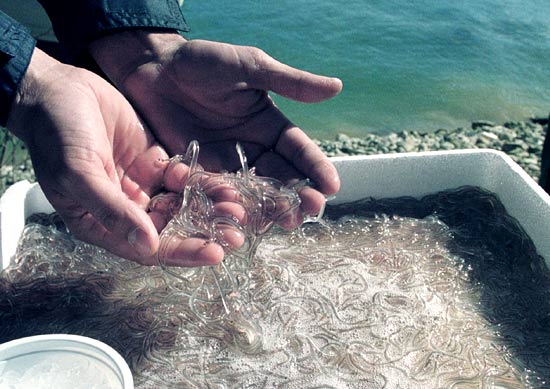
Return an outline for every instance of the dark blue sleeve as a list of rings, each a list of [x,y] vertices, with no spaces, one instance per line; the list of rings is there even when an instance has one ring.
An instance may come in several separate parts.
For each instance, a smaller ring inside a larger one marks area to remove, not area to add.
[[[12,103],[22,78],[25,73],[30,61],[35,45],[35,41],[28,30],[10,17],[0,11],[0,125],[5,126],[9,115]]]
[[[177,0],[39,0],[51,20],[57,38],[67,49],[73,55],[85,50],[92,40],[104,34],[117,30],[137,28],[157,28],[181,31],[189,31]]]

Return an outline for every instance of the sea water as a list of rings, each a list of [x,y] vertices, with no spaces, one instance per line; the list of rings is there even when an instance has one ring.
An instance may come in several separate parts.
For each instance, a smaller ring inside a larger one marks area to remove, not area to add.
[[[297,104],[275,96],[275,100],[292,121],[317,138],[332,139],[339,131],[360,137],[367,132],[386,133],[405,129],[427,131],[468,126],[472,120],[489,120],[497,122],[523,120],[532,116],[547,116],[550,105],[550,68],[547,61],[550,56],[550,2],[543,0],[464,0],[460,1],[408,0],[281,0],[274,2],[255,0],[228,1],[222,0],[185,0],[182,10],[191,29],[185,36],[191,39],[205,39],[259,47],[281,61],[312,72],[340,77],[345,84],[341,95],[325,103],[311,105]],[[15,2],[4,1],[3,11],[27,23],[39,39],[50,38],[54,35],[44,29],[37,20],[41,8],[37,1],[26,0]]]
[[[523,231],[494,195],[480,189],[467,187],[419,198],[375,200],[328,208],[324,223],[308,224],[293,232],[271,230],[264,238],[240,285],[247,285],[225,296],[234,303],[232,315],[212,326],[206,320],[214,313],[224,316],[223,301],[202,305],[204,318],[196,317],[202,302],[189,294],[178,278],[158,267],[144,267],[115,257],[95,247],[76,241],[56,227],[58,220],[48,217],[26,228],[17,253],[16,263],[1,274],[0,341],[37,333],[64,332],[86,335],[108,343],[123,355],[133,370],[137,388],[168,387],[230,387],[438,388],[442,387],[537,388],[548,386],[550,345],[547,319],[550,312],[550,276],[545,263]],[[239,300],[247,303],[239,308]]]
[[[431,130],[469,126],[471,121],[481,119],[499,122],[524,119],[536,115],[547,117],[550,105],[550,67],[547,62],[550,57],[550,2],[543,0],[473,0],[453,1],[421,0],[417,1],[395,0],[315,0],[282,0],[275,2],[247,0],[237,2],[185,0],[183,10],[191,30],[186,36],[192,39],[206,39],[260,47],[276,58],[293,66],[317,73],[340,77],[345,85],[342,94],[326,103],[310,105],[292,103],[276,96],[277,103],[289,117],[313,136],[331,140],[339,131],[360,137],[367,132],[385,133],[406,129]]]

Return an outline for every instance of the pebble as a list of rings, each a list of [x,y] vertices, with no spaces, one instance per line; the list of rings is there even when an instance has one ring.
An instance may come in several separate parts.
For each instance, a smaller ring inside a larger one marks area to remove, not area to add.
[[[482,120],[472,122],[470,128],[459,128],[452,130],[440,129],[430,132],[422,132],[414,130],[405,130],[384,135],[369,133],[360,138],[352,137],[345,134],[338,134],[334,141],[326,140],[315,140],[326,155],[333,156],[384,154],[388,153],[485,148],[503,151],[519,164],[522,168],[537,181],[540,175],[540,159],[548,123],[547,119],[535,118],[527,121],[512,121],[500,124]]]
[[[353,137],[343,133],[338,134],[334,140],[314,140],[324,153],[329,156],[365,155],[407,152],[487,148],[503,151],[519,164],[522,168],[537,181],[540,175],[540,160],[549,119],[543,118],[534,118],[526,121],[512,121],[501,124],[483,120],[473,121],[468,129],[461,127],[451,130],[441,128],[434,131],[424,132],[409,129],[384,135],[368,133],[361,137]],[[30,159],[26,157],[23,164],[19,163],[11,164],[4,160],[0,170],[0,194],[10,185],[17,181],[25,179],[34,182],[35,178]]]

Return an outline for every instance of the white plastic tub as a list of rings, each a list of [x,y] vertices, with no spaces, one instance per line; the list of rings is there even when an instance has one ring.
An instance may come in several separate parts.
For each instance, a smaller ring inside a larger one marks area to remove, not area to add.
[[[114,389],[133,389],[133,379],[129,368],[122,357],[111,347],[101,342],[84,336],[59,334],[33,336],[14,340],[0,345],[0,387],[4,388],[65,389],[89,388]]]
[[[405,196],[419,197],[432,193],[465,185],[478,186],[497,194],[509,213],[519,221],[535,243],[539,253],[544,257],[550,267],[550,196],[522,169],[510,157],[499,151],[478,149],[436,152],[409,153],[332,158],[342,178],[342,188],[333,202],[342,203],[369,197],[379,198]],[[38,185],[23,181],[15,184],[8,189],[0,201],[0,251],[3,268],[7,266],[15,252],[17,241],[22,232],[25,218],[36,212],[49,212],[53,210],[42,193]]]
[[[425,195],[465,185],[479,186],[496,194],[507,209],[508,213],[517,219],[536,245],[538,253],[544,257],[550,267],[550,197],[522,168],[503,152],[483,149],[393,154],[369,156],[333,158],[342,179],[342,187],[334,202],[343,203],[367,197],[386,198],[405,196],[421,197]]]

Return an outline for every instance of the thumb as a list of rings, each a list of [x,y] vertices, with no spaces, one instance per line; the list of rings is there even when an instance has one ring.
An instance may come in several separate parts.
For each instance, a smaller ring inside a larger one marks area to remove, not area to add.
[[[298,69],[292,67],[278,61],[259,49],[255,48],[251,48],[249,61],[244,62],[251,79],[250,86],[257,89],[270,90],[280,95],[293,100],[309,103],[319,102],[335,96],[342,90],[343,85],[341,79],[318,75]]]
[[[102,247],[119,256],[145,264],[153,264],[153,256],[158,250],[159,240],[157,231],[149,215],[133,201],[127,197],[117,185],[106,178],[87,179],[82,185],[74,185],[77,189],[72,192],[73,201],[79,204],[76,208],[53,204],[60,212],[64,218],[71,232],[80,239]]]

